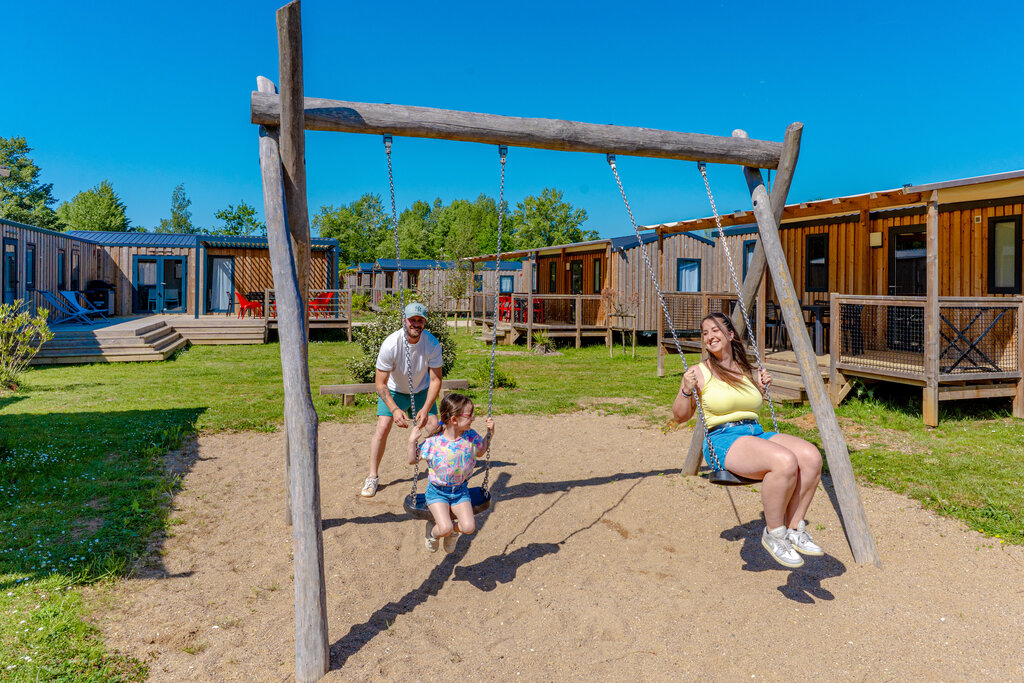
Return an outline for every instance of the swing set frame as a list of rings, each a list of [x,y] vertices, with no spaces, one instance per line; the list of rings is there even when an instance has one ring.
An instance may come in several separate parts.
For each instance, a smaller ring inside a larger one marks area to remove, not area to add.
[[[280,94],[269,79],[261,76],[251,97],[251,122],[259,125],[259,147],[266,223],[277,299],[284,392],[286,497],[285,520],[292,526],[295,594],[295,677],[301,683],[316,681],[328,671],[330,656],[327,625],[317,441],[318,422],[311,398],[308,365],[308,321],[304,314],[309,291],[310,241],[305,172],[305,130],[319,130],[431,138],[553,150],[650,157],[741,165],[748,185],[760,238],[740,296],[750,305],[768,265],[781,306],[817,422],[838,499],[841,519],[856,562],[881,564],[850,464],[848,449],[816,363],[779,238],[778,226],[797,160],[802,123],[790,124],[782,143],[747,138],[741,130],[728,137],[548,119],[514,117],[399,105],[358,103],[304,97],[300,0],[295,0],[276,11],[279,54]],[[770,199],[760,169],[778,170]],[[692,448],[683,471],[695,473]],[[737,309],[733,321],[740,333],[745,325]],[[694,434],[694,444],[700,444],[704,434]]]

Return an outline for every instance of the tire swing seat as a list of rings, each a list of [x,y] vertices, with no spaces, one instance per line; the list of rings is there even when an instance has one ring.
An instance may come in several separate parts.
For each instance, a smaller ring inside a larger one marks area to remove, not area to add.
[[[432,521],[433,517],[425,501],[425,493],[410,494],[404,498],[404,510],[412,517],[423,520]],[[491,505],[491,495],[487,490],[481,487],[470,487],[469,490],[474,516],[489,509]],[[452,512],[452,519],[456,518]]]
[[[758,483],[762,480],[748,478],[737,475],[725,469],[712,470],[708,477],[709,482],[713,484],[725,486],[740,486]]]

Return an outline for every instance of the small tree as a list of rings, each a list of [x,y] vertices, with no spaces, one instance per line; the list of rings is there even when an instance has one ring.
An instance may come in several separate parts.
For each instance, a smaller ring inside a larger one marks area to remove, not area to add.
[[[639,303],[639,295],[635,293],[628,295],[608,287],[602,290],[601,295],[606,307],[607,314],[611,317],[617,317],[622,321],[636,316]],[[622,325],[622,334],[623,354],[625,355],[626,326]],[[632,333],[635,346],[635,324]]]
[[[191,200],[187,195],[182,182],[173,189],[171,200],[171,218],[160,220],[160,225],[156,228],[156,232],[161,233],[196,234],[201,231],[193,225],[190,210]]]
[[[71,201],[62,203],[55,211],[68,229],[82,230],[126,232],[130,230],[130,222],[126,215],[126,208],[109,181],[105,179],[95,187],[78,193]]]
[[[266,226],[264,222],[258,220],[256,209],[243,200],[237,206],[231,205],[215,214],[216,219],[223,221],[223,225],[215,228],[211,233],[217,235],[252,236],[266,236]]]
[[[362,382],[373,382],[375,377],[376,361],[381,346],[387,336],[402,327],[402,312],[399,296],[384,295],[380,301],[381,310],[374,315],[368,325],[362,328],[356,337],[356,342],[361,346],[361,354],[347,363],[357,381]],[[451,339],[445,317],[441,312],[432,311],[428,312],[425,329],[436,337],[442,346],[442,374],[446,375],[454,366],[456,359],[455,341]],[[418,294],[406,289],[405,294],[405,304],[421,299]],[[402,367],[401,372],[406,372]]]
[[[454,300],[454,305],[457,311],[459,301],[467,297],[472,279],[472,271],[469,265],[465,262],[460,260],[455,262],[455,267],[447,272],[447,276],[445,281],[442,294],[445,300]]]
[[[22,300],[18,300],[11,304],[0,304],[0,390],[14,390],[18,389],[17,378],[46,341],[54,337],[46,322],[48,311],[43,309],[34,317],[30,315]]]

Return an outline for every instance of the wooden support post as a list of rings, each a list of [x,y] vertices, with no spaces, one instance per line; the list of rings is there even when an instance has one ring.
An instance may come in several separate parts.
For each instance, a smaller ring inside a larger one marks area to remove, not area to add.
[[[575,303],[576,319],[576,326],[575,347],[580,348],[582,344],[582,300],[581,296],[577,295]]]
[[[300,3],[296,0],[277,11],[277,18],[282,86],[281,151],[268,135],[261,135],[260,155],[263,178],[265,210],[275,285],[285,399],[285,422],[291,460],[291,484],[295,601],[295,679],[301,683],[317,681],[328,671],[329,655],[318,466],[318,419],[312,404],[308,370],[306,297],[310,254],[304,166],[302,104],[302,68]],[[296,102],[300,113],[296,116]]]
[[[796,122],[788,126],[785,135],[780,163],[770,195],[772,212],[776,219],[776,224],[781,226],[783,213],[799,155],[803,123]],[[758,239],[741,289],[740,296],[746,305],[750,305],[765,274],[767,265],[764,248],[760,239]],[[743,334],[745,327],[745,320],[732,320],[739,334]],[[732,134],[738,137],[745,137],[745,132],[737,130]]]
[[[532,343],[534,320],[534,296],[532,290],[532,272],[531,275],[531,280],[528,286],[529,289],[527,297],[527,340],[526,342],[528,350],[532,349],[533,341]]]
[[[882,566],[866,517],[853,472],[846,443],[825,388],[788,268],[771,205],[759,170],[745,166],[744,173],[747,180],[761,239],[793,347],[825,451],[836,492],[844,527],[856,563],[870,562]]]
[[[658,318],[657,339],[657,377],[665,377],[665,372],[664,363],[666,354],[664,344],[665,312],[661,309],[660,302],[656,314]],[[664,252],[663,248],[664,236],[660,228],[658,231],[658,250],[659,254],[658,273],[659,283],[663,282],[663,278]]]
[[[1021,299],[1017,308],[1016,332],[1017,370],[1024,371],[1024,299]],[[1020,418],[1024,418],[1024,374],[1016,385],[1016,391],[1012,405],[1012,412],[1014,417]]]
[[[779,168],[769,201],[776,225],[780,225],[799,154],[803,123],[795,122],[788,126],[785,134]],[[758,239],[740,291],[739,297],[748,309],[764,282],[767,263],[762,240]],[[690,475],[696,474],[700,466],[703,432],[695,429],[693,438],[684,467],[684,473]],[[731,318],[737,333],[742,336],[747,328],[738,305]],[[701,319],[708,314],[708,304],[706,294],[702,298]],[[739,138],[746,138],[746,132],[737,129],[732,135]],[[763,343],[764,332],[762,327],[758,331],[758,343]],[[763,311],[765,306],[758,307]]]
[[[938,190],[933,190],[927,203],[926,216],[926,304],[924,314],[924,356],[925,386],[923,390],[922,415],[925,425],[933,427],[938,425],[939,394],[938,390],[940,326],[939,307],[938,248]]]
[[[829,389],[830,399],[834,407],[838,407],[840,400],[839,373],[836,366],[842,350],[841,345],[841,308],[835,292],[830,297],[830,318],[831,322],[830,333],[830,352]]]

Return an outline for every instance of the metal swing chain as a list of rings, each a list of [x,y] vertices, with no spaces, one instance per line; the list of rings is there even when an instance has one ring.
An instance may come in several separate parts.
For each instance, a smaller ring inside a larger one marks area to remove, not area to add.
[[[746,327],[747,333],[753,342],[752,347],[759,370],[763,370],[763,363],[750,320],[742,295],[742,285],[737,275],[729,248],[726,242],[723,228],[710,187],[707,175],[705,162],[698,162],[698,168],[703,179],[716,224],[719,238],[725,251],[732,281],[738,292],[738,302]],[[769,405],[774,431],[779,432],[774,403],[771,397],[770,390],[766,385],[765,392]]]
[[[411,348],[406,335],[407,320],[405,316],[404,289],[401,284],[403,271],[401,264],[400,245],[397,220],[397,214],[391,153],[392,137],[386,134],[383,138],[387,159],[393,232],[395,249],[402,321],[402,333],[401,338],[404,343],[408,384],[410,391],[410,416],[415,422],[416,405],[411,362]],[[414,463],[414,472],[411,495],[415,499],[419,474],[418,459]]]
[[[500,157],[500,183],[498,208],[498,221],[493,306],[494,321],[493,319],[490,359],[490,373],[488,393],[488,406],[487,413],[489,419],[492,415],[494,386],[495,382],[495,363],[498,317],[498,295],[500,279],[500,266],[501,262],[503,222],[505,210],[504,192],[505,170],[507,147],[501,144],[498,149]],[[486,492],[488,487],[491,449],[490,438],[488,440],[485,458],[485,473],[481,488]]]
[[[633,214],[617,170],[615,155],[607,153],[606,157],[618,186],[633,227],[647,269],[655,288],[665,319],[668,324],[676,350],[683,364],[685,373],[689,368],[684,356],[678,336],[667,307],[658,278],[653,269],[648,252],[640,235],[638,225]],[[702,424],[709,449],[709,453],[718,470],[724,469],[724,464],[719,461],[710,437],[701,394],[695,385],[693,392],[696,401],[698,414]]]

